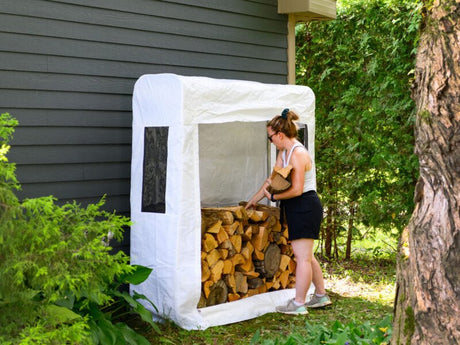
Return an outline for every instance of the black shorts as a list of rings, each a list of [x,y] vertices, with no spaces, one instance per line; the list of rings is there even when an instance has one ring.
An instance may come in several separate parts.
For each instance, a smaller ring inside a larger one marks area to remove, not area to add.
[[[315,191],[308,191],[297,197],[289,199],[282,200],[280,204],[281,210],[281,214],[285,215],[288,228],[289,240],[294,240],[302,238],[313,239],[319,239],[320,226],[323,216],[323,208],[320,199]]]

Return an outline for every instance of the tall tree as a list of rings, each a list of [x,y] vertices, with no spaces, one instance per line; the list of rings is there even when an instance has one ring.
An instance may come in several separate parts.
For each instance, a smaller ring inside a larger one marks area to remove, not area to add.
[[[392,344],[460,344],[460,336],[460,153],[460,0],[432,0],[425,2],[424,25],[418,48],[413,95],[417,108],[415,153],[419,156],[420,176],[414,196],[415,208],[412,217],[401,238],[398,256],[397,289],[395,305],[394,330]]]
[[[412,197],[417,177],[418,161],[413,153],[414,141],[413,130],[415,115],[415,107],[410,91],[413,75],[416,41],[419,34],[421,0],[339,0],[337,20],[322,22],[311,22],[297,27],[297,83],[310,86],[315,93],[317,101],[316,114],[316,156],[319,193],[327,209],[327,220],[323,223],[325,256],[333,256],[334,239],[341,243],[348,232],[348,253],[356,225],[362,223],[367,226],[387,230],[395,228],[401,231],[408,222],[413,209]]]

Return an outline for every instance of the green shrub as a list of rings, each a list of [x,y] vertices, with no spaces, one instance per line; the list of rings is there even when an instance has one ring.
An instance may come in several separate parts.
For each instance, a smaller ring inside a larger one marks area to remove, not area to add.
[[[60,206],[56,205],[56,199],[50,196],[19,201],[12,190],[20,188],[14,173],[14,164],[9,163],[6,156],[16,121],[6,114],[0,116],[0,225],[0,344],[150,344],[122,322],[115,323],[120,310],[135,311],[155,328],[151,315],[137,300],[147,298],[136,294],[132,296],[120,290],[121,284],[129,283],[138,284],[147,278],[151,270],[141,266],[131,266],[127,255],[120,251],[114,254],[108,243],[108,235],[121,241],[124,228],[130,225],[129,218],[101,210],[104,203],[104,197],[100,202],[83,207],[75,202]]]
[[[338,321],[333,324],[332,327],[328,328],[320,324],[313,325],[306,321],[306,327],[308,330],[308,335],[306,336],[295,334],[290,335],[286,340],[278,340],[280,339],[262,341],[259,333],[256,333],[251,342],[252,345],[260,344],[265,345],[321,345],[325,344],[344,345],[358,345],[356,344],[382,345],[389,344],[392,332],[392,324],[391,317],[387,316],[376,325],[372,325],[368,322],[362,323],[351,322],[345,325]]]

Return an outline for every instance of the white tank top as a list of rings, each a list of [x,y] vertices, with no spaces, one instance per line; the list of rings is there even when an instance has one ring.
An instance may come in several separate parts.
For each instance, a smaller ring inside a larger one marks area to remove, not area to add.
[[[306,171],[305,170],[304,181],[303,192],[314,191],[316,191],[316,179],[315,166],[313,160],[312,161],[312,166],[310,170]],[[286,151],[285,149],[282,153],[283,167],[285,167],[290,164],[289,163],[292,154],[294,149],[297,147],[303,147],[303,145],[299,143],[295,143],[292,147],[286,160]]]

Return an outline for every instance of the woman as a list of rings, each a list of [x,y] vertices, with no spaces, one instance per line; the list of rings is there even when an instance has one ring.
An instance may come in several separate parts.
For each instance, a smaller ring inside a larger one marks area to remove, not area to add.
[[[298,115],[286,108],[282,114],[274,117],[267,125],[268,140],[273,143],[279,151],[275,165],[282,168],[291,165],[291,188],[276,194],[270,194],[267,190],[271,182],[268,178],[259,190],[247,203],[246,208],[254,207],[264,196],[274,202],[279,200],[282,212],[281,219],[285,213],[288,228],[289,236],[297,263],[296,274],[295,298],[289,300],[287,304],[276,308],[278,312],[289,314],[308,314],[307,308],[317,308],[332,304],[326,293],[321,268],[313,253],[314,240],[319,238],[320,225],[323,215],[323,209],[320,201],[316,193],[316,178],[312,160],[307,150],[297,139],[297,127],[294,121],[299,119]],[[313,280],[315,287],[315,293],[310,300],[306,302],[306,295]]]

